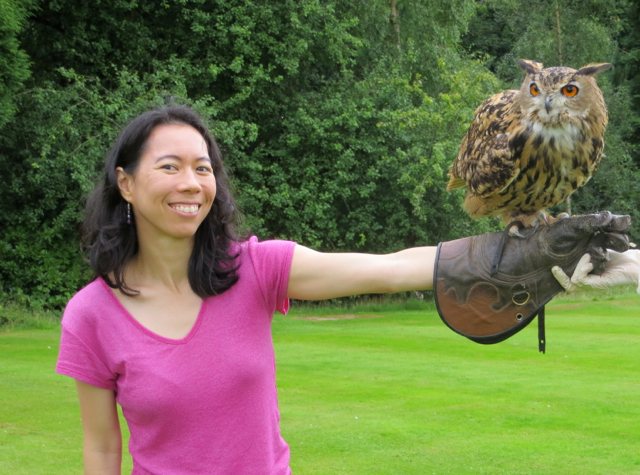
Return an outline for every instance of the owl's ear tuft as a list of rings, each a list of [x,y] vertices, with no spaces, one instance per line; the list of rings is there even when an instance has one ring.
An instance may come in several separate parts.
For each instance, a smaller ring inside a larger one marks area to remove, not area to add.
[[[518,62],[519,66],[528,74],[533,74],[541,71],[543,67],[543,64],[538,62],[533,61],[529,60],[521,59]]]
[[[578,75],[587,76],[592,76],[600,73],[609,69],[613,66],[611,63],[600,63],[598,64],[590,64],[579,69],[577,73]]]

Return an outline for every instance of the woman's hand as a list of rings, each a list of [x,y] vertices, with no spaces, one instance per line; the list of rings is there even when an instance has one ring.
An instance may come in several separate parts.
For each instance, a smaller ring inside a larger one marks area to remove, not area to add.
[[[616,286],[634,284],[639,294],[640,292],[640,250],[632,249],[622,253],[609,250],[609,260],[604,263],[605,271],[599,275],[589,274],[593,269],[590,255],[586,254],[582,257],[573,273],[572,277],[568,277],[560,267],[555,266],[551,269],[554,276],[566,291],[571,292],[582,290],[602,290]]]

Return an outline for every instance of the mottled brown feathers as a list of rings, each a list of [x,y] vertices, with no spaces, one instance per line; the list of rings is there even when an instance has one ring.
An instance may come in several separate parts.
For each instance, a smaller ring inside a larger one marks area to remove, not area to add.
[[[528,73],[519,90],[509,90],[490,97],[477,108],[474,119],[461,144],[458,155],[450,168],[448,190],[466,186],[468,190],[464,205],[465,210],[473,217],[502,215],[505,223],[517,219],[531,223],[528,219],[546,208],[559,203],[590,179],[600,162],[604,145],[604,133],[607,123],[607,114],[604,100],[593,76],[609,68],[608,64],[588,65],[578,71],[563,67],[542,68],[542,64],[522,59],[519,64]]]

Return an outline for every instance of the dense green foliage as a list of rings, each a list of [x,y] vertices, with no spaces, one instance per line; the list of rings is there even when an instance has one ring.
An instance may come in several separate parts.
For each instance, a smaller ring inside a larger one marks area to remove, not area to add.
[[[624,26],[619,36],[620,50],[617,78],[618,82],[628,86],[632,97],[634,114],[630,118],[634,130],[630,142],[633,147],[632,151],[636,165],[640,164],[640,0],[633,0],[630,4],[626,12]]]
[[[495,229],[495,220],[472,221],[460,210],[461,192],[445,193],[446,173],[476,106],[485,98],[522,77],[514,61],[520,55],[554,64],[553,29],[551,2],[530,2],[525,9],[517,0],[398,1],[242,0],[121,0],[86,2],[75,0],[33,1],[1,0],[0,47],[12,51],[1,57],[16,64],[0,83],[0,268],[0,294],[58,308],[90,275],[79,254],[76,231],[82,216],[82,201],[99,174],[103,158],[121,126],[148,107],[171,102],[190,104],[207,119],[223,150],[248,227],[262,238],[289,238],[320,250],[385,252]],[[637,164],[631,159],[637,104],[631,96],[638,92],[637,24],[625,14],[635,7],[622,0],[580,3],[562,0],[565,64],[616,60],[616,76],[601,75],[611,117],[606,160],[596,178],[576,199],[575,212],[607,208],[634,213],[639,199],[635,180]]]
[[[20,1],[10,0],[0,0],[0,127],[10,120],[15,111],[14,94],[19,91],[23,83],[29,77],[29,57],[21,50],[18,36],[24,25],[29,10],[34,0],[24,0]]]

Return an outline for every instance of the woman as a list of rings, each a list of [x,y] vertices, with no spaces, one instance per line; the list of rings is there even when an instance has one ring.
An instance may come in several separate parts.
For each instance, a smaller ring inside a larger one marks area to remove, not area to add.
[[[431,288],[436,247],[422,247],[382,256],[358,254],[322,254],[288,241],[240,242],[235,233],[235,207],[218,147],[200,119],[185,106],[143,113],[122,131],[106,161],[104,181],[88,200],[85,233],[91,264],[98,278],[74,296],[65,310],[57,372],[76,378],[84,434],[83,457],[86,474],[120,474],[122,447],[116,405],[120,403],[131,433],[129,449],[134,461],[134,474],[289,474],[289,448],[280,435],[270,323],[274,310],[286,313],[289,299],[324,299],[363,293],[382,293]]]

